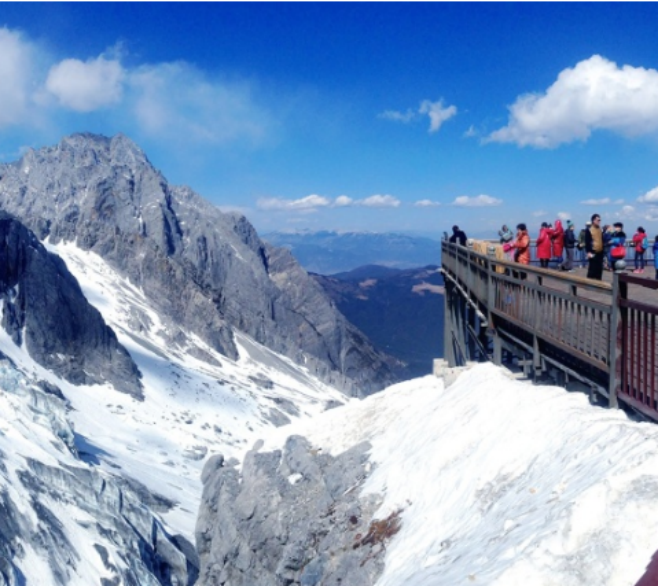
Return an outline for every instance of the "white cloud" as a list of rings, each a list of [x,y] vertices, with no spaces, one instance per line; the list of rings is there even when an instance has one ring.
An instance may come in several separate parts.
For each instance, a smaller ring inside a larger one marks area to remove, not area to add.
[[[626,65],[621,67],[599,55],[594,56],[562,71],[555,82],[543,93],[520,95],[510,109],[509,124],[488,136],[489,141],[516,143],[520,146],[532,146],[540,148],[549,148],[577,140],[585,141],[595,129],[605,129],[629,136],[652,133],[658,130],[658,71]]]
[[[187,63],[177,62],[141,67],[131,74],[129,81],[133,95],[135,116],[138,124],[143,131],[150,135],[175,138],[185,137],[211,143],[224,143],[240,139],[256,142],[262,142],[271,123],[267,112],[256,103],[252,86],[245,82],[224,82],[207,79],[203,73]]]
[[[638,198],[637,201],[641,203],[658,203],[658,187],[656,187],[646,193]]]
[[[463,136],[466,138],[470,138],[478,136],[480,134],[472,124],[464,133]]]
[[[398,111],[388,110],[380,114],[379,117],[385,119],[398,122],[406,123],[410,122],[417,117],[417,113],[412,110],[413,109],[409,109],[404,113]]]
[[[351,206],[354,204],[354,200],[351,198],[345,195],[341,195],[336,198],[334,202],[334,206],[339,207],[346,207]]]
[[[430,119],[430,125],[429,132],[433,133],[438,131],[443,123],[452,117],[457,114],[457,108],[453,105],[446,107],[443,104],[443,100],[432,102],[428,100],[424,100],[421,104],[419,111],[422,114],[427,114]]]
[[[642,216],[643,220],[647,221],[652,222],[658,221],[658,207],[654,206],[650,206],[643,211]]]
[[[584,205],[606,205],[611,203],[611,199],[606,197],[607,198],[602,198],[598,199],[592,198],[585,200],[581,201],[580,203]]]
[[[444,101],[441,99],[435,102],[428,100],[423,100],[417,110],[408,109],[404,112],[388,110],[380,114],[379,117],[385,119],[397,122],[408,123],[418,119],[422,116],[428,115],[430,119],[430,125],[428,131],[431,133],[438,132],[443,123],[457,114],[457,108],[453,105],[444,107]]]
[[[453,201],[452,205],[462,207],[479,207],[496,206],[501,205],[504,201],[492,197],[488,195],[480,195],[475,197],[465,196],[459,196]]]
[[[262,198],[257,201],[257,208],[264,210],[282,210],[307,211],[329,206],[331,202],[325,197],[313,194],[296,200],[273,198]]]
[[[563,221],[569,220],[571,218],[571,214],[568,212],[558,212],[557,214],[557,218]]]
[[[357,203],[360,205],[368,207],[399,207],[401,202],[396,198],[390,195],[373,195],[369,197],[362,200],[358,200]]]
[[[46,79],[46,89],[56,97],[62,106],[80,112],[89,112],[117,104],[121,101],[125,72],[119,61],[106,59],[101,56],[95,59],[90,59],[85,62],[75,59],[65,59],[51,68]]]
[[[0,127],[23,122],[28,114],[28,109],[31,99],[31,77],[34,72],[35,50],[33,46],[24,39],[21,35],[6,28],[0,28]]]
[[[320,208],[340,208],[354,206],[361,206],[375,208],[383,208],[398,207],[401,202],[395,197],[388,195],[374,195],[364,199],[355,200],[345,195],[338,196],[333,200],[323,196],[313,194],[296,200],[277,198],[262,198],[257,201],[257,207],[262,210],[314,211]]]
[[[638,218],[635,207],[628,205],[624,205],[616,214],[615,212],[615,217],[620,219],[624,219],[631,220]]]
[[[441,205],[440,202],[432,201],[428,199],[424,199],[422,200],[416,201],[414,204],[415,207],[437,207]]]

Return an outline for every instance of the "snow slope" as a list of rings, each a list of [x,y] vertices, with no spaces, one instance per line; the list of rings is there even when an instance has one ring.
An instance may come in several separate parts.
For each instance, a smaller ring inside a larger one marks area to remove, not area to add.
[[[152,491],[177,503],[176,507],[163,515],[170,531],[182,534],[193,542],[196,517],[201,495],[200,475],[206,457],[220,452],[227,456],[241,458],[245,449],[276,422],[316,414],[324,410],[329,401],[344,403],[348,401],[340,392],[321,383],[291,361],[274,353],[243,336],[238,337],[240,360],[234,362],[220,355],[190,333],[179,333],[179,345],[165,343],[164,331],[171,326],[164,325],[141,291],[119,275],[96,254],[83,251],[71,243],[54,246],[45,243],[49,250],[60,255],[79,282],[87,298],[101,313],[135,361],[143,375],[145,401],[141,402],[106,385],[76,386],[54,376],[34,362],[23,348],[18,348],[0,327],[0,349],[26,374],[58,385],[73,408],[69,415],[76,431],[78,448],[89,461],[105,471],[135,478]],[[41,450],[36,442],[33,451]],[[208,360],[196,358],[203,354]]]
[[[385,496],[377,518],[382,519],[399,510],[403,526],[387,546],[385,571],[377,584],[386,585],[604,585],[634,584],[644,571],[658,542],[658,425],[633,422],[623,412],[590,406],[586,394],[515,380],[506,369],[483,363],[465,372],[446,390],[443,381],[432,376],[401,383],[365,400],[277,430],[267,438],[265,450],[280,446],[284,438],[293,433],[305,435],[316,447],[335,455],[364,440],[372,442],[371,461],[376,465],[363,490]]]

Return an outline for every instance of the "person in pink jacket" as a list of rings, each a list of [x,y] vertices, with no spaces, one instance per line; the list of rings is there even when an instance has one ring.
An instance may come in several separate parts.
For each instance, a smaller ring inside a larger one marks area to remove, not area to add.
[[[541,226],[539,235],[536,241],[536,255],[540,262],[540,266],[544,268],[548,268],[552,253],[552,244],[551,240],[552,234],[552,230],[546,222],[543,222]]]
[[[553,248],[553,257],[556,257],[559,265],[563,262],[564,246],[564,229],[561,220],[557,219],[554,226],[552,238]]]

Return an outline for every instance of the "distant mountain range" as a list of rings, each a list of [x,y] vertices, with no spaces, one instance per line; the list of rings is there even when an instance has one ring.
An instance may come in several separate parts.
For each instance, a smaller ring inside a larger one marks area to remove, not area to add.
[[[349,271],[361,266],[374,265],[401,269],[419,267],[440,263],[440,242],[429,238],[392,233],[348,232],[324,231],[314,232],[302,231],[300,232],[274,232],[263,235],[262,239],[273,245],[289,249],[298,262],[308,271],[325,275]]]
[[[433,358],[443,357],[443,323],[444,317],[443,294],[443,279],[437,265],[431,265],[420,268],[402,270],[373,265],[369,265],[331,276],[312,275],[351,323],[358,327],[381,350],[407,363],[403,378],[423,376],[431,372]]]

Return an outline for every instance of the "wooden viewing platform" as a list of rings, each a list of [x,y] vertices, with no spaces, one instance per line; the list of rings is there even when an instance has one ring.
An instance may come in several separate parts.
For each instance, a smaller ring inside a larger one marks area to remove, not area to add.
[[[502,365],[503,352],[515,357],[527,376],[537,378],[550,370],[563,383],[575,378],[588,385],[592,391],[607,398],[611,407],[617,407],[620,401],[658,422],[658,327],[658,281],[653,279],[654,270],[652,265],[642,277],[625,272],[605,272],[603,281],[586,279],[586,269],[578,268],[571,272],[563,272],[496,259],[492,245],[486,255],[470,248],[442,241],[442,271],[445,282],[445,310],[444,341],[445,357],[450,366],[459,366],[474,360],[489,360]]]

